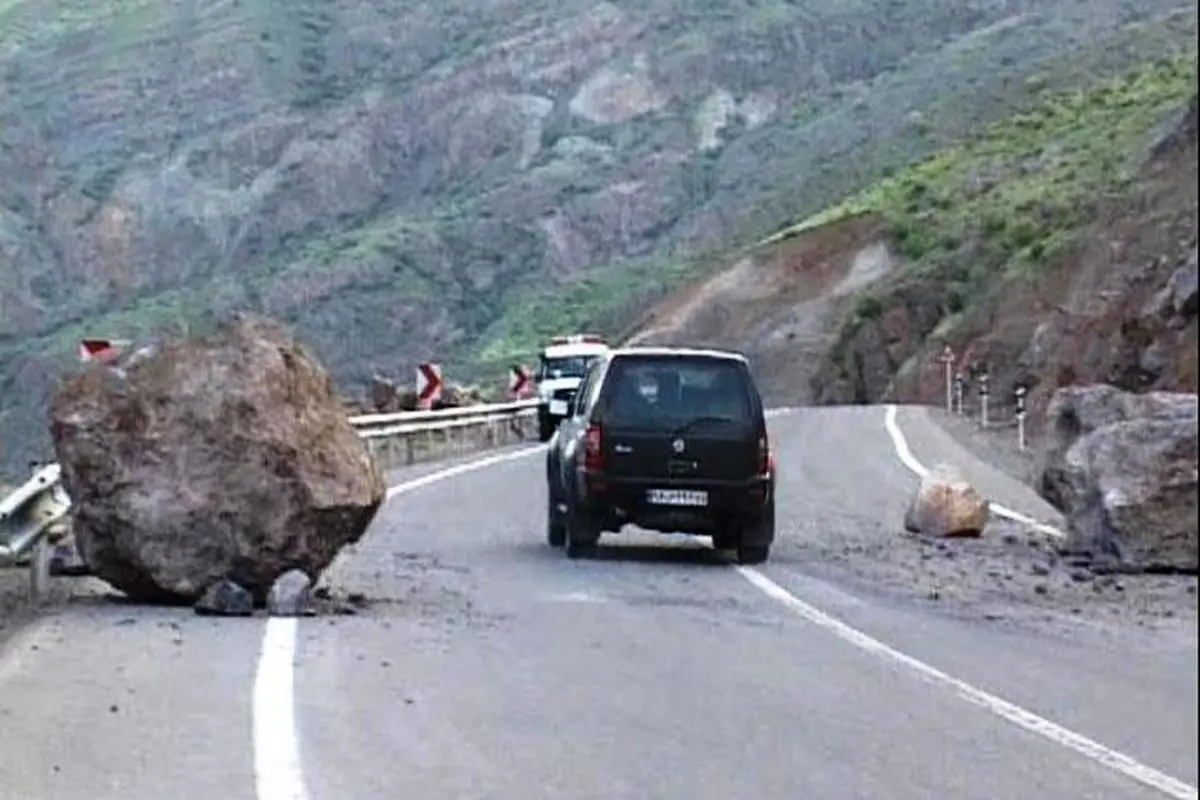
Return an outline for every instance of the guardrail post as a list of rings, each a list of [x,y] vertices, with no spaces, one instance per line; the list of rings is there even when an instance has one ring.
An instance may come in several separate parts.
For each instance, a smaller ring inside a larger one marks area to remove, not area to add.
[[[38,539],[31,552],[30,568],[30,589],[29,593],[30,603],[37,604],[45,594],[49,583],[49,569],[52,552],[44,536]]]
[[[989,375],[985,370],[979,377],[980,415],[981,427],[986,430],[989,426],[989,397],[990,393],[989,384]]]
[[[955,374],[954,384],[955,396],[955,412],[961,417],[965,411],[964,405],[965,395],[965,379],[961,372]]]
[[[1026,402],[1027,388],[1019,383],[1014,390],[1016,406],[1016,414],[1018,434],[1018,440],[1019,450],[1025,451],[1027,447],[1025,422],[1026,416]]]

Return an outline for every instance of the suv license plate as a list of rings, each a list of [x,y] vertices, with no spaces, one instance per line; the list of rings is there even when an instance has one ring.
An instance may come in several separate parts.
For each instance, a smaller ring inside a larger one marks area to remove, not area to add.
[[[650,489],[647,495],[648,502],[657,505],[662,505],[696,507],[706,507],[708,503],[708,493],[704,491],[686,490]]]

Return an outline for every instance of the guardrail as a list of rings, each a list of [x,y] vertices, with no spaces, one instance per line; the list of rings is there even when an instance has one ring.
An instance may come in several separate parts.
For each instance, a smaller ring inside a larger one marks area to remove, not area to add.
[[[531,435],[538,402],[533,400],[442,409],[352,416],[348,419],[366,442],[370,451],[384,469],[413,464],[428,458],[499,446],[526,439]],[[66,532],[70,501],[60,480],[61,470],[58,464],[51,464],[40,469],[21,487],[0,501],[0,568],[18,565],[28,559],[30,570],[30,598],[36,603],[47,583],[49,576],[48,532]]]

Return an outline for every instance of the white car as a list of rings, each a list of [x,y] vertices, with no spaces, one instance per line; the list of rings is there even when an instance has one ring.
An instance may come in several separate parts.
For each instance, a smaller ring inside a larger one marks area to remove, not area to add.
[[[608,352],[610,348],[600,336],[581,334],[572,336],[554,338],[541,354],[534,377],[539,400],[538,413],[539,441],[548,441],[553,435],[559,424],[568,414],[571,402],[588,368],[595,359]]]

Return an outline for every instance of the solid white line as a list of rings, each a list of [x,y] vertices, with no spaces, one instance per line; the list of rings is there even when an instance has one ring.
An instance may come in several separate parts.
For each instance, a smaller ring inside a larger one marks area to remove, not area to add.
[[[253,728],[254,762],[257,795],[260,800],[305,800],[306,796],[294,719],[294,665],[297,622],[295,618],[274,617],[267,620],[253,689]]]
[[[919,477],[925,477],[930,471],[915,458],[906,439],[897,422],[897,405],[888,405],[885,409],[884,427],[892,440],[897,457],[907,468]],[[1066,538],[1065,532],[1053,526],[1040,522],[1034,518],[996,503],[989,503],[991,511],[998,516],[1020,523],[1034,529],[1043,534],[1059,538]]]
[[[526,457],[545,450],[545,445],[539,445],[512,452],[471,461],[451,467],[390,487],[386,493],[389,500],[396,496],[428,485],[442,480],[502,463]]]
[[[917,659],[907,655],[830,616],[796,597],[756,569],[738,565],[737,570],[753,585],[803,618],[862,650],[909,668],[923,678],[944,688],[950,689],[962,699],[1026,730],[1072,750],[1095,762],[1118,772],[1177,800],[1197,800],[1200,794],[1196,788],[1125,755],[945,673]]]
[[[253,696],[253,741],[256,790],[258,800],[307,800],[296,725],[294,696],[297,619],[290,617],[270,617],[266,622],[254,683]],[[513,452],[488,457],[447,468],[391,487],[387,491],[387,499],[445,479],[545,451],[540,445]]]

